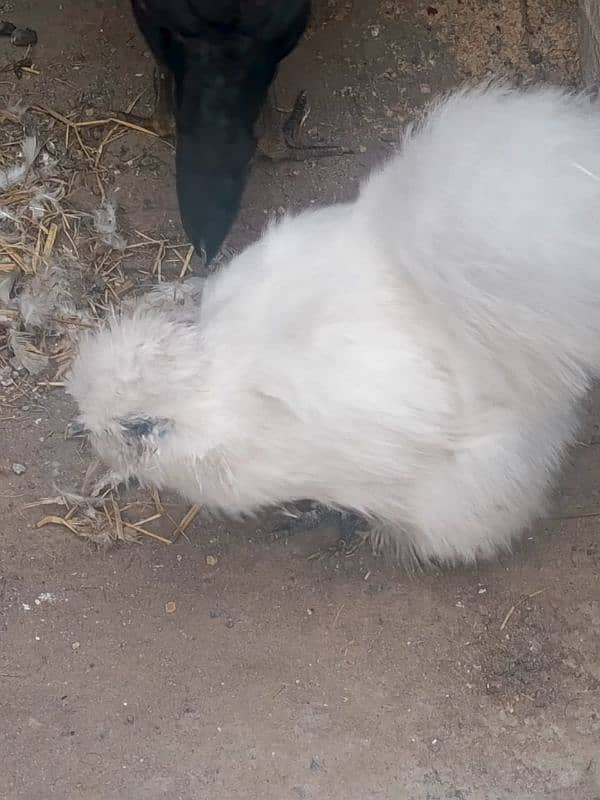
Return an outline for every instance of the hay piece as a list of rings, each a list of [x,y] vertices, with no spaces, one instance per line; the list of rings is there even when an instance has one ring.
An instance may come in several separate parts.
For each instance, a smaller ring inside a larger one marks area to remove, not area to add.
[[[58,232],[58,227],[55,223],[51,223],[46,240],[44,244],[43,251],[43,256],[47,263],[51,255],[56,241],[56,237]]]
[[[185,257],[183,261],[182,266],[179,277],[181,279],[183,279],[189,270],[190,264],[195,250],[194,246],[190,245],[188,249]]]
[[[117,541],[124,541],[124,533],[123,522],[120,511],[119,507],[114,498],[111,496],[112,511],[114,515],[114,523],[115,537]],[[109,516],[108,512],[105,512],[107,516]]]
[[[193,505],[180,520],[173,532],[171,536],[171,540],[174,541],[181,535],[185,535],[186,530],[200,511],[200,506],[196,505]]]

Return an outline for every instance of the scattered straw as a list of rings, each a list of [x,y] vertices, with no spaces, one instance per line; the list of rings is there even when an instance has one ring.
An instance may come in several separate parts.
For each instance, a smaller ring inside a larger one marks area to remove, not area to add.
[[[172,544],[189,526],[199,511],[198,506],[191,506],[169,537],[164,536],[148,527],[151,523],[170,521],[171,517],[161,504],[162,511],[150,515],[134,521],[127,519],[127,514],[140,505],[148,507],[154,504],[154,497],[120,505],[118,496],[111,490],[101,491],[99,481],[95,490],[98,494],[81,495],[67,492],[53,497],[43,498],[36,502],[27,504],[24,508],[32,508],[40,506],[55,505],[66,509],[63,515],[52,514],[44,516],[37,524],[37,528],[53,525],[66,528],[76,535],[97,545],[104,546],[121,542],[138,541],[140,536],[145,536],[166,545]]]
[[[185,277],[189,272],[194,249],[185,244],[185,256],[179,254],[180,246],[134,231],[129,244],[119,229],[119,211],[111,196],[110,183],[114,181],[111,146],[129,131],[153,134],[135,123],[113,117],[87,120],[77,119],[73,112],[65,113],[40,105],[28,109],[18,102],[12,101],[0,114],[3,124],[0,130],[0,273],[3,277],[0,286],[0,352],[4,343],[14,368],[28,370],[7,342],[2,341],[7,328],[36,334],[38,349],[44,348],[49,368],[55,365],[56,352],[64,352],[64,337],[73,343],[77,327],[84,327],[103,315],[111,304],[119,304],[123,297],[153,276],[162,280],[167,270],[172,277]],[[138,267],[132,273],[130,263],[140,248],[154,250],[149,260],[153,267],[148,271]],[[82,196],[81,189],[95,185],[99,200],[90,194],[85,211],[71,199]],[[23,315],[20,298],[27,297],[28,315]],[[27,292],[27,285],[37,276],[35,291]],[[95,134],[103,125],[107,130],[99,137]],[[43,307],[43,313],[36,313],[34,307]],[[56,277],[61,272],[59,293]],[[34,322],[43,316],[43,323]]]
[[[138,133],[156,138],[155,133],[136,123],[111,116],[83,120],[76,111],[63,112],[41,105],[29,108],[13,98],[0,111],[0,376],[0,401],[8,405],[15,400],[41,398],[45,392],[63,388],[80,332],[94,328],[111,305],[120,305],[129,293],[156,280],[182,278],[188,276],[194,250],[187,244],[176,244],[137,230],[123,234],[114,184],[118,158],[115,148],[127,134]],[[97,465],[90,465],[81,494],[65,493],[41,500],[38,505],[58,505],[65,513],[46,515],[38,523],[39,528],[56,524],[98,545],[137,540],[143,536],[168,545],[185,532],[199,511],[194,505],[177,523],[169,515],[157,492],[140,502],[154,511],[142,519],[130,517],[137,503],[122,504],[113,485],[91,480]],[[31,60],[27,58],[0,66],[0,72],[35,71]],[[167,537],[152,529],[165,523],[176,527]]]

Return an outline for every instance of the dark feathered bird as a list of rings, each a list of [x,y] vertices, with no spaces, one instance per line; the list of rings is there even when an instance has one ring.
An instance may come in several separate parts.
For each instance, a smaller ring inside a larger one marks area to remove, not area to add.
[[[178,198],[184,227],[197,250],[204,249],[208,261],[217,253],[238,212],[249,166],[257,146],[256,124],[266,100],[280,61],[293,50],[306,28],[310,9],[310,0],[131,0],[135,18],[158,64],[156,89],[157,101],[153,127],[161,136],[168,133],[174,118],[177,141],[176,164]]]

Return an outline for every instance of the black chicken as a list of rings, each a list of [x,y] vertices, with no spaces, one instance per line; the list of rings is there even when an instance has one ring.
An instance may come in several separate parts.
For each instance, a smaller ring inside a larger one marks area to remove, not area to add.
[[[183,225],[197,251],[203,250],[209,262],[218,251],[238,213],[249,166],[257,147],[257,123],[262,112],[272,111],[271,87],[279,63],[296,46],[306,27],[310,10],[310,0],[131,0],[135,18],[157,62],[155,77],[156,106],[152,119],[144,123],[161,136],[176,134],[176,161],[177,191]],[[284,127],[277,148],[261,148],[268,157],[278,157],[287,149],[303,149],[292,136],[307,112],[305,95],[300,93],[288,125]],[[311,149],[334,155],[342,149],[316,145]]]

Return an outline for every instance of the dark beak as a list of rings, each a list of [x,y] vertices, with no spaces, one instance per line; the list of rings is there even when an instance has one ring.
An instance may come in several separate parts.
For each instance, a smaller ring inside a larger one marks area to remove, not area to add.
[[[177,192],[183,226],[198,254],[205,252],[207,264],[217,255],[239,212],[250,163],[255,152],[255,139],[235,119],[231,119],[225,128],[216,124],[206,124],[178,136],[176,160]]]

